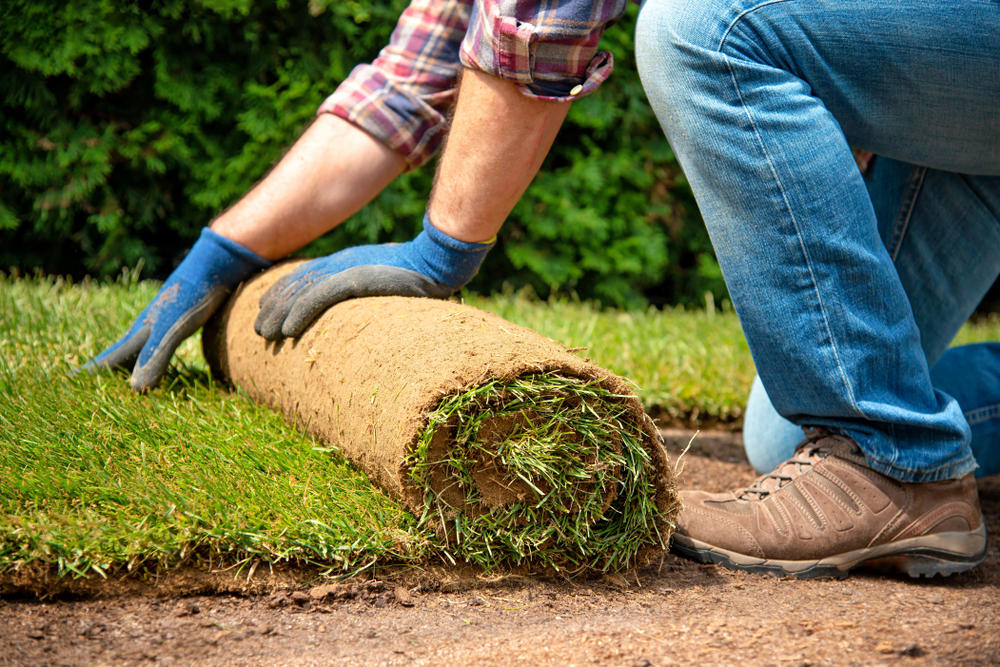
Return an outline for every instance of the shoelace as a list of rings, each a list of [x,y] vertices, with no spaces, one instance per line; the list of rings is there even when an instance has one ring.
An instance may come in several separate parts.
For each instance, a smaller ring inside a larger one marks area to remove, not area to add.
[[[798,445],[793,457],[781,464],[772,472],[759,477],[749,486],[735,494],[740,500],[762,500],[810,470],[816,464],[830,454],[835,446],[844,441],[840,438],[818,429],[805,429],[806,439]]]

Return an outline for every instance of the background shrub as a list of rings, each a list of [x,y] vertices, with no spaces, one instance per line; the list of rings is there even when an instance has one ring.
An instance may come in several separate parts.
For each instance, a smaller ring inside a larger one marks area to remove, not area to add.
[[[116,0],[7,0],[0,12],[0,267],[61,274],[107,276],[143,262],[145,275],[166,276],[203,226],[261,178],[312,119],[318,105],[357,62],[370,61],[387,39],[406,0],[351,1],[145,0],[130,5]],[[722,298],[725,287],[691,194],[641,89],[632,54],[635,5],[623,21],[604,36],[603,47],[616,55],[616,72],[597,94],[574,105],[543,171],[516,208],[472,288],[484,292],[529,286],[543,298],[555,289],[613,305],[641,305],[646,298],[655,303],[703,303],[706,290]],[[430,166],[404,176],[349,222],[303,250],[306,255],[324,254],[355,243],[408,239],[419,227],[434,168]]]

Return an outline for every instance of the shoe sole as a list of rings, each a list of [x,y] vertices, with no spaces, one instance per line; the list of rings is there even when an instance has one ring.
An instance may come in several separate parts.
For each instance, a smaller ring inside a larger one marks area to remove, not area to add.
[[[702,563],[718,564],[730,569],[781,576],[792,576],[802,579],[845,579],[852,569],[862,565],[884,571],[904,573],[913,578],[925,577],[929,578],[939,574],[945,577],[971,569],[985,560],[987,549],[987,536],[984,524],[977,531],[940,533],[853,551],[817,560],[793,561],[756,558],[730,551],[678,534],[673,535],[671,550],[681,556]]]

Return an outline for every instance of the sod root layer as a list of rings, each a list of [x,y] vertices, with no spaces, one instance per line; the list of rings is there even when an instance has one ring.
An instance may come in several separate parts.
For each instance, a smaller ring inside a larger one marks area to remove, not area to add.
[[[267,343],[252,330],[260,298],[275,281],[298,264],[291,262],[270,270],[241,287],[204,330],[205,355],[215,375],[241,388],[253,400],[267,404],[344,454],[385,492],[403,502],[436,536],[445,558],[472,562],[486,568],[530,562],[568,571],[625,569],[666,547],[678,505],[672,473],[655,428],[624,380],[565,349],[562,345],[483,311],[454,302],[394,297],[354,299],[330,308],[299,338]]]

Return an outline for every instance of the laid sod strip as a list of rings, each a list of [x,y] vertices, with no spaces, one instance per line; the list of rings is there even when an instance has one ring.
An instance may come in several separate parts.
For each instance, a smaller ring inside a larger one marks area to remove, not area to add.
[[[704,311],[679,308],[648,309],[632,311],[600,310],[592,304],[565,298],[555,298],[543,303],[514,293],[488,297],[466,294],[466,302],[570,346],[587,348],[582,353],[598,364],[635,383],[635,391],[647,411],[656,416],[665,415],[681,419],[707,418],[729,421],[742,416],[755,371],[749,350],[735,314],[721,311],[710,314]],[[991,314],[976,319],[962,328],[952,345],[1000,340],[1000,314]]]
[[[291,263],[269,270],[245,284],[204,328],[205,355],[215,374],[245,391],[254,400],[271,406],[338,450],[390,496],[400,499],[436,535],[441,552],[491,568],[527,560],[564,569],[617,569],[635,563],[645,549],[663,552],[678,506],[672,472],[655,429],[626,381],[580,357],[553,340],[468,305],[429,299],[390,297],[351,299],[327,309],[299,338],[268,343],[252,331],[262,295],[295,265]]]
[[[246,574],[259,563],[313,563],[335,574],[349,573],[377,562],[411,561],[425,556],[432,535],[417,528],[415,518],[375,488],[345,460],[270,411],[211,383],[198,349],[190,345],[161,388],[145,396],[134,395],[121,375],[67,377],[65,357],[85,360],[120,333],[156,290],[151,284],[69,286],[46,280],[0,280],[0,573],[54,571],[66,575],[161,571],[182,564]]]
[[[542,303],[514,294],[489,297],[467,296],[467,302],[572,347],[586,348],[582,353],[596,363],[635,383],[634,390],[646,410],[657,417],[666,416],[679,419],[704,418],[732,421],[740,417],[754,376],[754,366],[736,316],[731,312],[709,313],[679,308],[649,309],[631,311],[601,310],[591,304],[558,297]]]
[[[115,283],[71,284],[58,279],[0,277],[0,572],[53,571],[67,575],[132,569],[140,574],[189,562],[248,574],[255,563],[280,563],[282,558],[315,562],[344,574],[375,562],[438,557],[429,543],[437,537],[397,503],[372,487],[338,452],[309,437],[275,413],[211,383],[197,337],[183,343],[161,388],[143,397],[131,393],[123,376],[68,378],[65,372],[93,357],[122,333],[160,287],[130,274]],[[492,299],[466,297],[468,301],[572,346],[588,346],[583,354],[623,375],[637,379],[646,405],[656,404],[653,395],[676,395],[678,402],[663,407],[739,410],[749,386],[753,368],[733,315],[668,310],[635,312],[601,311],[585,303],[557,299],[546,303],[509,295]],[[955,344],[1000,340],[1000,319],[992,315],[962,329]],[[688,397],[680,387],[698,387],[699,396]]]
[[[643,546],[666,544],[657,524],[656,490],[650,458],[622,399],[588,381],[551,375],[527,375],[508,382],[494,381],[445,399],[428,417],[428,423],[406,464],[410,479],[423,491],[425,508],[420,524],[447,530],[454,554],[487,567],[497,562],[533,559],[560,569],[620,569],[633,565],[632,559]],[[491,466],[500,469],[518,490],[517,502],[501,506],[485,497],[476,474]],[[454,443],[440,459],[432,456],[434,438],[443,430],[453,431],[448,437]],[[437,491],[431,479],[439,475],[447,479],[445,488],[457,490],[461,506]],[[499,442],[489,429],[498,422],[512,425]]]

